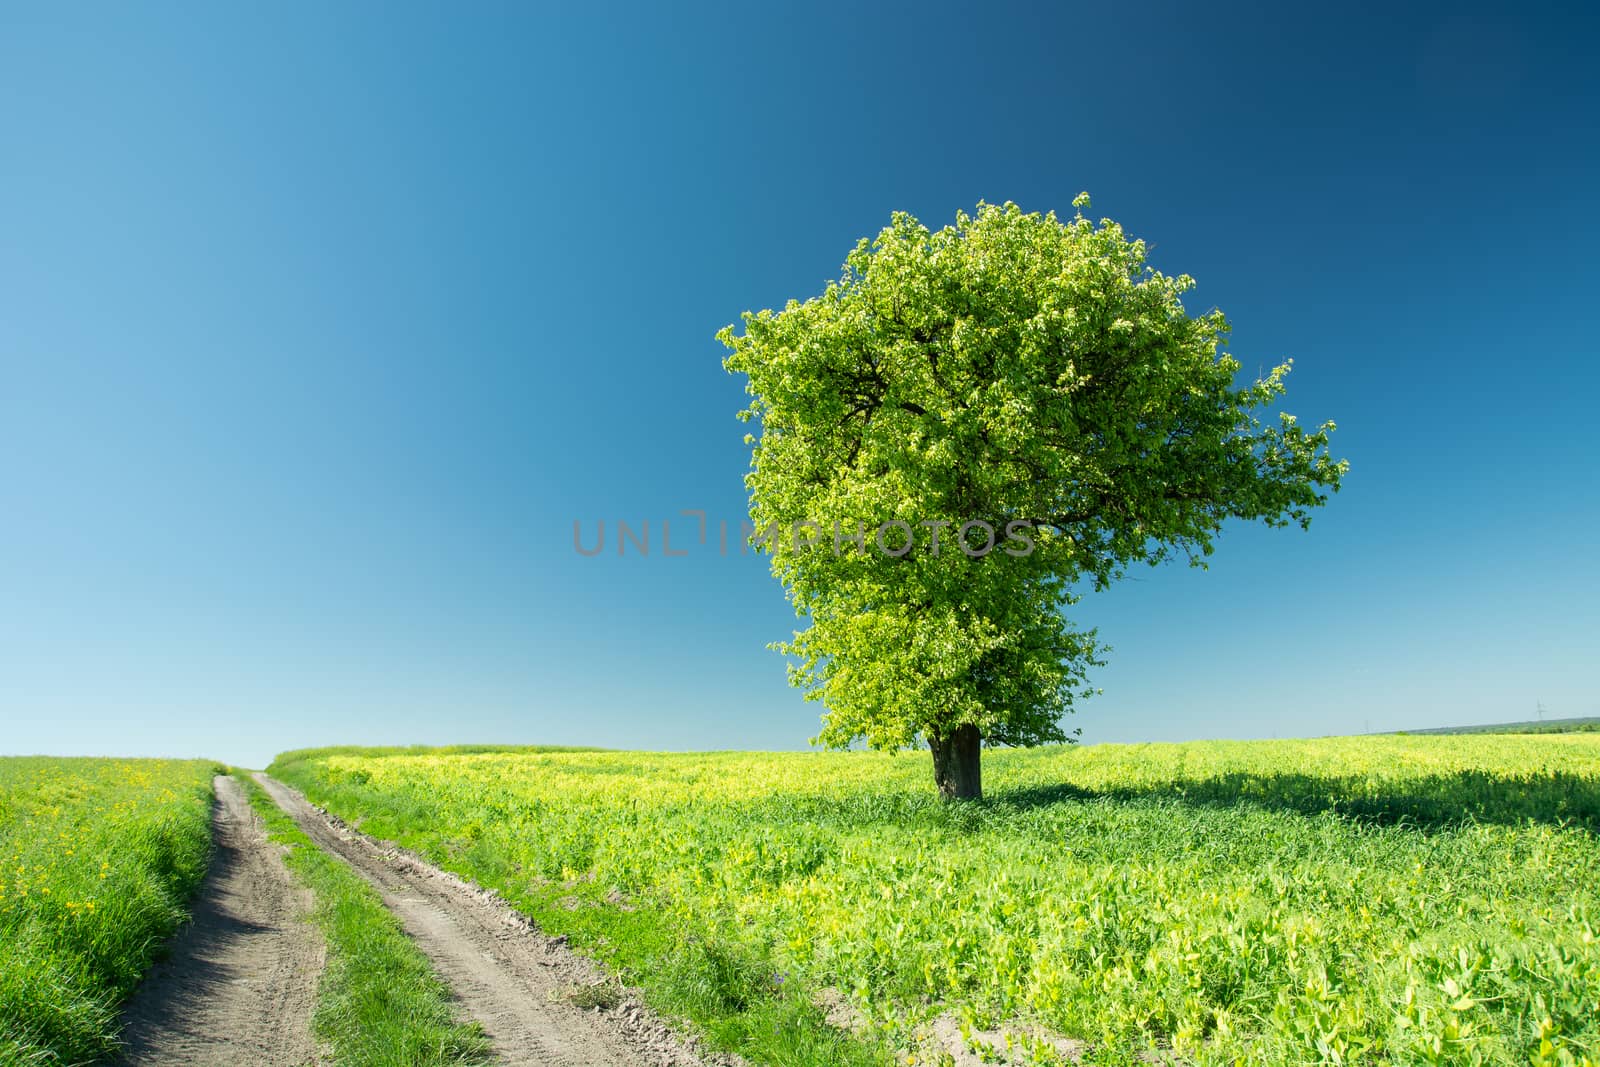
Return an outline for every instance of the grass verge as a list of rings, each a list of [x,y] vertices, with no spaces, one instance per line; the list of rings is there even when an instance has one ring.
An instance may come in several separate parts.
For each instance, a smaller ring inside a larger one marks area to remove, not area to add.
[[[505,894],[546,933],[567,935],[571,944],[630,985],[640,988],[647,1003],[665,1016],[690,1021],[710,1048],[738,1054],[752,1064],[780,1067],[884,1067],[897,1061],[890,1047],[874,1037],[848,1034],[828,1024],[824,1010],[813,1000],[815,990],[776,963],[765,946],[730,929],[716,931],[694,927],[665,913],[644,909],[625,911],[606,906],[592,881],[553,894]],[[490,871],[457,862],[449,867],[479,884],[507,888],[506,880],[493,878]]]
[[[458,1020],[448,989],[385,906],[379,894],[341,861],[318,848],[246,773],[234,773],[265,823],[271,840],[287,847],[286,865],[316,897],[313,917],[325,936],[328,956],[313,1022],[314,1033],[331,1047],[334,1060],[343,1067],[422,1067],[428,1065],[489,1063],[489,1045],[479,1026]]]
[[[222,768],[207,761],[22,757],[0,759],[0,1064],[50,1065],[83,1063],[116,1051],[119,1006],[140,980],[170,934],[187,918],[188,902],[205,877],[210,851],[211,778]]]

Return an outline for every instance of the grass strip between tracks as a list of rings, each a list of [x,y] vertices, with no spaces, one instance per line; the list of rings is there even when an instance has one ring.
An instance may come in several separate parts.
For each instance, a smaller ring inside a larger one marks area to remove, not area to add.
[[[452,1005],[450,991],[383,903],[379,894],[341,860],[319,849],[246,773],[233,772],[264,821],[271,841],[287,847],[286,865],[315,896],[313,918],[327,939],[327,965],[320,983],[313,1027],[318,1038],[327,1043],[340,1067],[409,1067],[440,1064],[490,1063],[488,1043],[477,1024],[460,1021]]]

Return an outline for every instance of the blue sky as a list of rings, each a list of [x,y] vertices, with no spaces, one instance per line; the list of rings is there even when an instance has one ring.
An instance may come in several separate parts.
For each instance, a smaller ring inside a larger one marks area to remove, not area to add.
[[[1198,278],[1190,310],[1220,306],[1233,320],[1232,352],[1250,369],[1294,357],[1287,408],[1309,423],[1336,418],[1348,485],[1306,532],[1229,528],[1208,571],[1150,569],[1073,609],[1114,648],[1097,697],[1074,716],[1087,741],[1311,735],[1532,717],[1600,714],[1594,667],[1599,621],[1596,275],[1596,17],[1535,4],[1322,10],[907,5],[662,7],[323,5],[0,8],[0,752],[196,754],[260,766],[279,749],[331,742],[559,742],[654,748],[802,748],[817,726],[765,644],[792,631],[793,615],[758,557],[578,557],[572,522],[661,521],[692,507],[733,523],[743,515],[742,384],[724,373],[714,332],[743,312],[818,292],[854,242],[905,209],[938,226],[981,199],[1067,213],[1077,191],[1151,244],[1154,266]]]

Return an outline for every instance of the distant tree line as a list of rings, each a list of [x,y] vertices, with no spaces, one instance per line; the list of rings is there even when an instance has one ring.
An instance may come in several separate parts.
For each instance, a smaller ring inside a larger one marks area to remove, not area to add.
[[[1600,732],[1600,717],[1582,717],[1545,721],[1527,721],[1511,723],[1419,729],[1397,732],[1401,734],[1511,734],[1578,733]]]

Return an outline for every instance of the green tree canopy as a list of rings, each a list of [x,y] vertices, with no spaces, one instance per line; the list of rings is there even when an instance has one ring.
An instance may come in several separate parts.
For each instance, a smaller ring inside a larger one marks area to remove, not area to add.
[[[1283,395],[1287,361],[1253,383],[1236,385],[1240,364],[1224,351],[1228,325],[1218,310],[1190,317],[1180,299],[1194,281],[1151,270],[1143,241],[1129,240],[1115,222],[1085,220],[1086,194],[1071,221],[986,203],[935,233],[904,212],[848,254],[841,277],[815,298],[743,316],[743,330],[722,329],[728,371],[747,375],[751,401],[740,417],[758,421],[748,482],[752,519],[768,536],[762,544],[806,627],[778,648],[797,658],[790,679],[827,707],[819,740],[826,745],[931,746],[939,788],[948,797],[980,794],[979,744],[1023,745],[1066,740],[1061,717],[1088,691],[1087,670],[1099,664],[1095,632],[1072,627],[1063,613],[1086,584],[1102,589],[1136,563],[1156,564],[1178,553],[1200,566],[1227,518],[1306,526],[1348,467],[1328,454],[1329,422],[1309,433],[1287,414],[1267,424],[1256,416]]]

